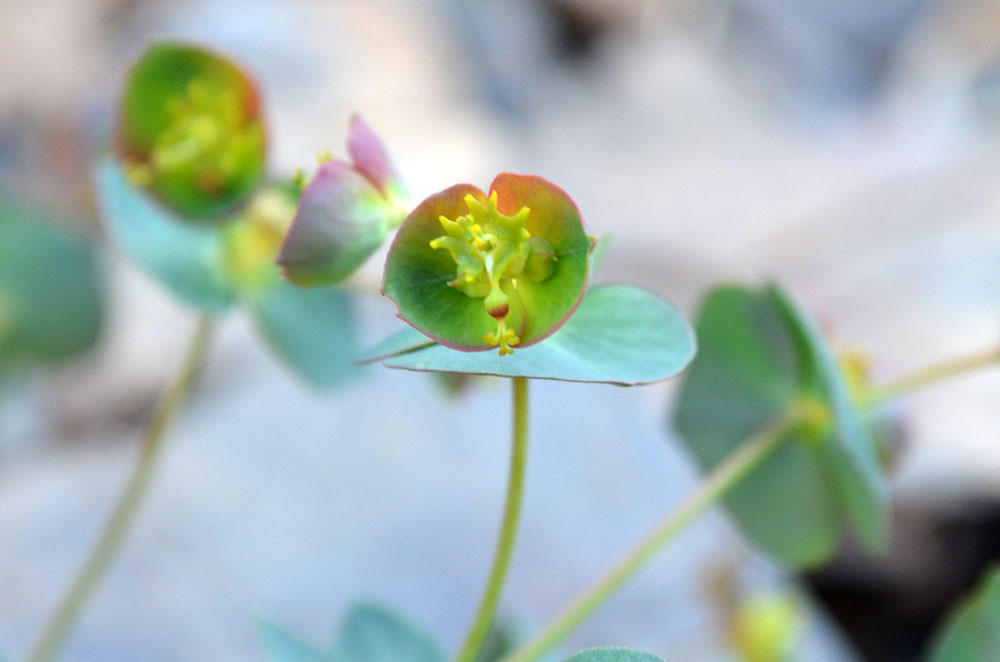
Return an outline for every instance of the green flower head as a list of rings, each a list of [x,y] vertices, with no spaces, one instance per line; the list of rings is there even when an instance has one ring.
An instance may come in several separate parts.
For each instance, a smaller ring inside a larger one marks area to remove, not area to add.
[[[152,193],[159,201],[185,217],[195,219],[216,218],[233,210],[248,198],[264,173],[266,162],[266,130],[261,112],[259,93],[255,82],[236,63],[203,48],[175,43],[160,43],[150,46],[130,70],[124,87],[117,125],[116,150],[132,183]]]
[[[501,355],[511,354],[514,347],[525,347],[543,340],[563,325],[581,301],[586,287],[593,239],[586,234],[577,207],[563,190],[540,177],[505,173],[495,179],[488,194],[469,184],[456,185],[426,199],[404,221],[389,252],[382,291],[397,304],[400,317],[440,344],[463,351],[480,351],[498,348]]]

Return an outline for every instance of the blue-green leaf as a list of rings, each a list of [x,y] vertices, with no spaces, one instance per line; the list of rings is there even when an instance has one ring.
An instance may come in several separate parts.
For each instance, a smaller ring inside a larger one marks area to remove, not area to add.
[[[929,658],[930,662],[996,662],[1000,653],[1000,569],[994,568],[989,573],[974,595],[959,606],[947,620],[944,626],[935,638]]]
[[[319,651],[290,634],[275,624],[265,621],[260,623],[258,627],[266,657],[267,662],[333,662],[334,658],[330,655]]]
[[[0,199],[0,369],[7,367],[19,368],[36,361],[53,361],[67,358],[93,345],[100,332],[103,307],[103,291],[94,247],[90,242],[58,229],[43,214]]]
[[[873,552],[885,551],[888,543],[888,485],[878,460],[878,449],[864,414],[852,399],[846,379],[833,351],[813,321],[776,287],[772,286],[769,291],[785,312],[805,345],[810,360],[814,362],[819,384],[833,412],[834,438],[832,443],[821,444],[820,448],[826,455],[839,500],[845,510],[845,519],[851,523],[865,546]]]
[[[182,221],[129,183],[120,167],[110,159],[103,159],[98,165],[95,182],[99,206],[109,232],[117,244],[145,271],[188,305],[209,313],[222,311],[232,303],[236,295],[235,288],[224,267],[225,241],[222,229],[213,225],[198,225]]]
[[[342,625],[335,649],[337,656],[345,662],[445,662],[447,658],[435,642],[427,635],[396,615],[378,606],[367,604],[358,604],[349,611]]]
[[[350,295],[330,287],[305,289],[283,281],[258,293],[251,302],[254,317],[265,339],[290,368],[316,387],[327,388],[341,383],[356,374],[359,369],[354,363],[357,353],[357,346],[353,306]]]
[[[516,350],[513,355],[499,356],[496,351],[474,352],[457,351],[436,344],[416,349],[417,342],[427,343],[409,330],[380,344],[382,355],[393,354],[384,362],[388,367],[422,371],[430,371],[632,385],[655,382],[676,375],[691,361],[695,351],[694,335],[686,320],[668,303],[648,291],[626,285],[610,285],[591,288],[577,310],[561,329],[536,345]],[[380,356],[368,351],[368,358]]]
[[[578,653],[567,659],[565,662],[664,662],[663,658],[657,656],[646,652],[625,648],[596,648]]]
[[[697,327],[700,350],[684,379],[674,414],[674,425],[704,470],[710,470],[744,443],[747,438],[806,398],[828,410],[832,422],[825,439],[809,439],[799,430],[728,494],[724,501],[748,536],[766,552],[792,566],[813,566],[828,560],[840,545],[845,525],[853,526],[869,549],[881,550],[887,537],[887,508],[885,484],[863,414],[853,400],[831,349],[813,323],[774,286],[757,292],[741,287],[720,287],[708,295],[700,310]]]

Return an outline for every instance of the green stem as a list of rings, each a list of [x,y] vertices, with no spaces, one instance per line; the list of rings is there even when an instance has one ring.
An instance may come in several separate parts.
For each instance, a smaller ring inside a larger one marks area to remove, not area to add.
[[[897,379],[874,389],[865,401],[868,406],[874,406],[908,393],[944,380],[993,365],[1000,365],[1000,348],[994,348],[989,350],[946,360]]]
[[[787,433],[800,419],[796,409],[757,434],[719,465],[679,507],[670,513],[660,526],[625,557],[603,578],[581,594],[540,634],[505,658],[503,662],[532,662],[548,652],[624,586],[640,570],[693,521],[734,487],[787,438]]]
[[[29,657],[30,662],[48,662],[56,658],[76,622],[118,551],[148,490],[153,472],[160,454],[164,434],[193,385],[204,357],[212,329],[212,319],[206,316],[201,319],[191,340],[178,375],[166,392],[148,429],[135,470],[95,545],[57,609],[50,618]]]
[[[513,423],[511,457],[508,487],[504,513],[499,540],[488,582],[475,618],[457,658],[458,662],[475,662],[492,626],[505,579],[512,559],[524,488],[527,452],[528,402],[528,382],[526,378],[513,378]]]

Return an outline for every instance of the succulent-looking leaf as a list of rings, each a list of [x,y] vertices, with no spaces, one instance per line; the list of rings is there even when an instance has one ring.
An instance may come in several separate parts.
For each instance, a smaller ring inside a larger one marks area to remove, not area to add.
[[[262,334],[274,350],[294,371],[316,387],[327,388],[337,385],[354,376],[358,369],[354,361],[357,351],[351,295],[332,288],[303,289],[284,282],[279,282],[269,289],[262,291],[251,300],[252,313]]]
[[[165,42],[151,45],[129,71],[119,112],[116,147],[132,182],[147,189],[169,207],[186,217],[197,219],[210,218],[231,211],[253,191],[264,172],[266,161],[266,132],[257,88],[254,82],[238,65],[216,53],[195,46]]]
[[[929,658],[929,662],[996,662],[1000,653],[1000,569],[993,568],[973,595],[955,609],[935,638]]]
[[[447,658],[433,639],[398,616],[378,606],[367,604],[359,604],[350,609],[342,624],[335,648],[337,659],[346,662],[446,662]]]
[[[837,550],[846,524],[854,527],[867,547],[877,552],[885,547],[887,532],[887,490],[863,416],[851,400],[844,379],[826,343],[810,321],[774,286],[758,292],[735,286],[718,288],[709,294],[702,305],[696,326],[700,350],[684,379],[674,415],[674,425],[704,470],[710,470],[767,424],[796,406],[811,405],[828,421],[817,429],[800,428],[728,494],[724,502],[748,536],[769,554],[792,566],[814,566],[827,560]]]
[[[406,214],[404,190],[382,144],[368,125],[360,117],[354,116],[347,148],[354,163],[331,159],[322,164],[304,191],[292,224],[277,260],[286,278],[302,286],[335,283],[349,277],[383,243],[390,230],[398,226]]]
[[[227,308],[236,298],[236,288],[225,268],[226,244],[223,233],[217,227],[186,224],[130,185],[120,167],[108,158],[99,163],[96,175],[96,190],[100,211],[110,234],[117,244],[146,271],[185,303],[205,312],[219,312]]]
[[[337,662],[332,655],[319,651],[295,637],[273,623],[267,622],[261,622],[258,627],[267,662]]]
[[[502,173],[493,181],[489,195],[469,184],[456,185],[424,200],[404,221],[389,251],[382,291],[397,304],[400,317],[442,345],[469,352],[500,348],[501,354],[508,354],[512,346],[527,347],[551,335],[567,320],[581,300],[586,285],[592,241],[585,231],[577,208],[564,191],[540,177]]]
[[[663,658],[652,654],[637,650],[618,647],[620,648],[596,648],[580,652],[566,659],[565,662],[665,662]]]
[[[695,351],[694,334],[685,319],[669,304],[650,292],[626,285],[608,285],[592,288],[569,321],[549,338],[531,347],[520,349],[512,356],[499,356],[493,353],[458,352],[442,345],[426,345],[426,339],[408,329],[379,345],[378,352],[365,352],[365,358],[373,361],[383,357],[388,367],[422,371],[430,371],[634,385],[659,381],[677,374],[691,361]]]
[[[94,247],[90,242],[55,227],[44,214],[0,198],[0,372],[10,368],[20,369],[36,361],[54,361],[67,358],[92,346],[100,333],[103,310],[103,290]]]

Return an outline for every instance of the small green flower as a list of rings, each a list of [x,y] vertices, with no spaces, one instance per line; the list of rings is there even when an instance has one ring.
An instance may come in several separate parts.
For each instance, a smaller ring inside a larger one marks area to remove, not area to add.
[[[232,211],[248,199],[263,175],[266,164],[266,129],[262,115],[259,93],[253,80],[236,63],[203,48],[175,43],[158,43],[149,47],[129,72],[122,97],[117,129],[116,150],[132,184],[147,190],[163,203],[185,217],[195,219],[216,218]]]
[[[495,179],[488,194],[469,184],[456,185],[425,200],[405,219],[389,252],[382,291],[398,305],[400,317],[440,344],[464,351],[479,351],[498,348],[501,356],[513,353],[514,346],[527,347],[549,336],[562,326],[580,303],[586,287],[593,239],[586,234],[577,208],[566,193],[541,177],[503,173]]]

